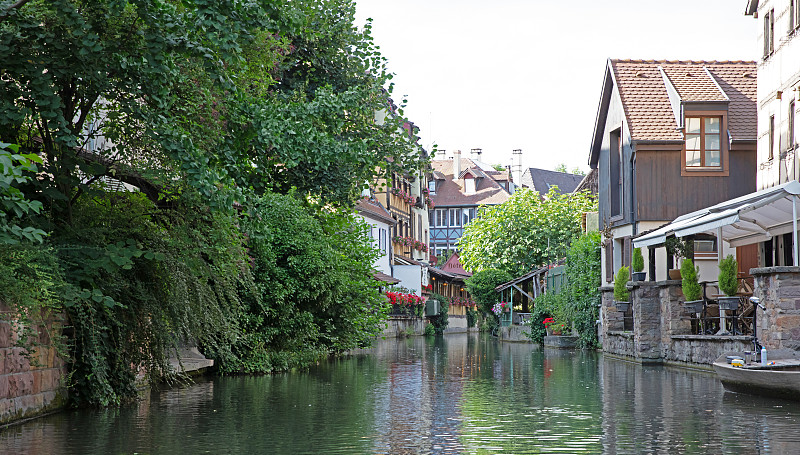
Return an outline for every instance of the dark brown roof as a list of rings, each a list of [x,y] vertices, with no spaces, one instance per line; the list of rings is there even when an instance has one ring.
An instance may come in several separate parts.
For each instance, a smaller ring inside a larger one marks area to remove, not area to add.
[[[384,273],[377,271],[373,273],[373,277],[375,280],[384,282],[390,284],[396,284],[402,281],[398,279]]]
[[[453,160],[433,160],[431,164],[435,174],[440,172],[445,178],[437,184],[436,193],[431,195],[436,207],[482,205],[494,205],[502,203],[509,199],[509,194],[493,177],[492,172],[481,170],[470,158],[461,158],[461,169],[475,168],[477,173],[479,172],[487,176],[478,182],[475,194],[467,195],[464,191],[464,179],[453,179]]]
[[[395,225],[397,221],[392,218],[390,213],[377,201],[370,198],[364,197],[356,204],[356,210],[363,216],[385,222],[391,225]]]

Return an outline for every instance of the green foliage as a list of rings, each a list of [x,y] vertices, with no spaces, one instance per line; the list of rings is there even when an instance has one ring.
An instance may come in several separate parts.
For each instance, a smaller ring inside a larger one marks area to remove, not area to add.
[[[546,332],[542,322],[546,317],[551,317],[573,329],[578,336],[578,345],[588,348],[597,347],[598,343],[595,324],[601,297],[599,289],[600,285],[600,233],[595,231],[584,234],[572,243],[567,253],[565,274],[567,278],[566,286],[557,294],[550,292],[541,295],[535,300],[532,315],[530,336],[533,341],[541,342]]]
[[[15,244],[25,240],[29,241],[42,242],[46,232],[33,227],[20,225],[21,220],[30,215],[40,213],[42,206],[41,202],[28,200],[18,187],[31,181],[31,177],[37,170],[37,163],[42,164],[41,158],[33,154],[20,155],[16,153],[19,149],[19,145],[0,142],[0,244]]]
[[[733,255],[729,255],[720,262],[718,280],[720,290],[728,296],[735,296],[738,290],[738,281],[737,277],[738,271],[738,264]]]
[[[62,307],[62,297],[64,282],[52,248],[44,245],[26,243],[28,244],[8,245],[0,249],[0,301],[7,305],[7,310],[0,313],[0,322],[9,323],[17,335],[16,346],[23,348],[31,360],[38,347],[49,341],[63,358],[67,358],[66,341],[61,334],[60,328],[63,324],[63,318],[59,311]],[[39,336],[40,331],[47,334],[43,337]]]
[[[699,269],[693,264],[692,260],[688,258],[684,258],[681,265],[682,289],[686,301],[695,301],[700,300],[702,293],[702,287],[698,281],[698,275]]]
[[[500,300],[500,294],[494,290],[499,285],[514,279],[510,274],[504,271],[495,269],[484,269],[474,274],[465,280],[466,285],[469,293],[475,301],[479,310],[485,313],[489,313],[493,305]]]
[[[318,206],[308,205],[294,197],[273,194],[264,196],[254,203],[243,225],[248,237],[247,245],[253,262],[253,274],[256,284],[256,293],[245,297],[246,306],[242,332],[234,346],[238,360],[223,370],[234,372],[271,371],[275,369],[271,357],[276,352],[317,352],[340,351],[367,345],[379,332],[388,312],[388,302],[378,291],[379,283],[371,278],[372,264],[377,252],[370,247],[366,226],[348,214],[324,210]]]
[[[634,248],[632,255],[632,268],[634,272],[642,272],[644,269],[644,261],[642,253],[640,248]]]
[[[535,300],[531,316],[527,323],[530,329],[524,333],[534,342],[541,343],[546,335],[546,328],[543,323],[546,318],[555,317],[556,313],[562,311],[565,305],[566,297],[564,293],[555,294],[553,293],[545,293],[538,296]]]
[[[500,205],[482,208],[480,217],[466,226],[458,244],[462,264],[472,272],[490,268],[506,271],[513,276],[519,276],[535,268],[549,263],[564,256],[571,242],[581,234],[581,216],[583,212],[596,210],[596,201],[587,193],[561,195],[553,189],[542,199],[539,194],[528,189],[520,189],[509,200]]]
[[[479,313],[477,309],[467,308],[466,310],[467,328],[471,328],[475,327],[477,322]]]
[[[675,237],[666,238],[665,247],[668,254],[677,256],[681,258],[689,258],[692,256],[693,248],[693,243],[687,240],[686,241],[681,238]]]
[[[442,335],[449,324],[449,299],[439,294],[431,293],[428,299],[434,299],[440,301],[440,310],[438,314],[429,318],[430,323],[434,328],[435,335],[436,334]]]
[[[614,281],[614,300],[621,302],[629,302],[629,292],[627,289],[626,285],[629,280],[630,276],[629,268],[626,266],[622,266],[617,272]]]
[[[436,334],[436,330],[435,326],[431,323],[427,323],[425,326],[423,335],[428,336],[433,336]]]
[[[601,299],[600,289],[601,281],[601,234],[595,231],[584,234],[573,243],[567,253],[566,262],[566,272],[568,283],[566,291],[566,301],[563,313],[555,313],[559,318],[571,325],[579,337],[579,344],[583,347],[591,348],[598,346],[596,323]]]

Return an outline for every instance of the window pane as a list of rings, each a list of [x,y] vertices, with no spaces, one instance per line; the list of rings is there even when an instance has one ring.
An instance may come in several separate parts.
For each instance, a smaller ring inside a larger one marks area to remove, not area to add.
[[[720,118],[714,117],[709,118],[704,118],[705,130],[706,134],[715,133],[719,133],[720,129]]]
[[[686,138],[686,149],[689,150],[700,150],[700,135],[687,135]]]
[[[720,157],[720,151],[713,151],[707,150],[705,153],[705,166],[710,167],[717,167],[721,166]]]
[[[699,166],[701,165],[700,158],[700,151],[695,151],[687,150],[686,155],[686,166]]]
[[[709,150],[720,151],[720,138],[719,134],[707,134],[705,137],[705,150]]]
[[[686,118],[686,134],[700,134],[700,118]]]

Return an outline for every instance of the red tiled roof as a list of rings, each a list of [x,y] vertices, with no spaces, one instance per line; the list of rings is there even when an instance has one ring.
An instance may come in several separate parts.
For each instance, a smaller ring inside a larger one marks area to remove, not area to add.
[[[369,198],[365,197],[360,199],[356,206],[356,210],[362,215],[385,222],[391,225],[397,224],[388,211],[378,202]]]
[[[633,140],[683,140],[682,134],[678,130],[666,87],[658,67],[663,69],[682,101],[689,102],[730,101],[728,107],[728,127],[734,140],[755,140],[757,111],[756,102],[756,63],[741,61],[696,61],[610,60]]]
[[[465,192],[463,179],[453,179],[453,159],[445,160],[432,160],[431,165],[435,174],[440,173],[446,178],[437,185],[436,193],[431,195],[433,201],[436,207],[447,206],[492,205],[503,203],[509,199],[509,194],[494,178],[489,171],[479,171],[488,176],[478,182],[475,194],[467,195]],[[461,169],[478,168],[470,158],[461,158]]]

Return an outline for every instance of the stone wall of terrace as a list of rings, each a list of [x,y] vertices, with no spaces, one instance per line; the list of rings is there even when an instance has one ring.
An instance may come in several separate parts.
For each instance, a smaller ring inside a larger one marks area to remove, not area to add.
[[[758,334],[761,344],[769,350],[782,348],[800,350],[800,267],[783,267],[756,268],[749,270],[755,279],[755,287],[754,294],[761,299],[761,304],[765,306],[765,310],[757,310]]]

